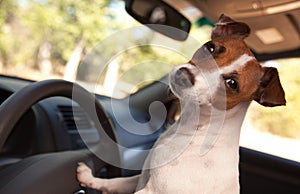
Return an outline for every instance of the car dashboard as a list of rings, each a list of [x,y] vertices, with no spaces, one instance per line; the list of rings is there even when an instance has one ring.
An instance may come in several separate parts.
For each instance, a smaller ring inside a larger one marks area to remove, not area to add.
[[[16,162],[25,157],[36,154],[72,150],[86,149],[88,144],[95,144],[100,140],[98,131],[90,117],[87,114],[76,102],[64,97],[50,97],[39,102],[30,108],[14,128],[7,141],[0,155],[0,167],[9,164]],[[104,109],[110,122],[113,127],[118,144],[125,148],[130,148],[120,150],[121,162],[124,167],[123,174],[128,175],[137,172],[124,169],[141,169],[146,156],[143,152],[151,148],[161,132],[164,132],[164,124],[157,130],[153,129],[153,126],[146,124],[142,131],[150,135],[139,135],[131,132],[123,128],[121,123],[126,123],[128,118],[127,110],[137,122],[148,123],[149,115],[133,105],[129,110],[127,104],[121,99],[113,99],[106,96],[96,95],[96,97]],[[1,76],[0,95],[1,104],[12,94],[29,84],[33,83],[32,81],[5,76]],[[117,107],[118,111],[113,111],[113,107]],[[137,128],[134,131],[142,130]]]

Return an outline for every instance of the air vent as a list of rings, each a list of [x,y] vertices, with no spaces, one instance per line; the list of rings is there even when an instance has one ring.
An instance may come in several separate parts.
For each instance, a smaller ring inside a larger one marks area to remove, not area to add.
[[[93,123],[92,122],[85,112],[79,107],[75,106],[65,106],[59,105],[58,108],[60,115],[64,123],[68,130],[85,129],[89,129],[93,127]]]

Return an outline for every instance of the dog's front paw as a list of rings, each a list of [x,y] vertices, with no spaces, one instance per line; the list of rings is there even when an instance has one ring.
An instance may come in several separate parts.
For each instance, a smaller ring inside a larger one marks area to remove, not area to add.
[[[90,168],[85,164],[81,162],[78,163],[77,172],[77,178],[81,185],[81,186],[85,187],[89,187],[93,188],[93,183],[95,178],[92,174],[92,172]]]

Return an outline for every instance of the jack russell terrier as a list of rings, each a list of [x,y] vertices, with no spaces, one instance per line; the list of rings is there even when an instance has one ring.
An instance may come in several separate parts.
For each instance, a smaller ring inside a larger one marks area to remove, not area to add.
[[[240,192],[238,167],[239,161],[239,145],[240,129],[249,104],[253,99],[262,105],[270,107],[286,104],[285,95],[280,82],[277,69],[272,67],[264,67],[259,64],[243,40],[250,34],[250,29],[246,24],[235,21],[222,14],[211,35],[212,40],[208,42],[198,49],[192,58],[188,63],[175,67],[169,76],[171,91],[179,98],[182,105],[181,118],[168,128],[158,139],[146,160],[141,175],[131,177],[107,179],[95,178],[88,167],[80,162],[77,171],[77,177],[81,185],[100,190],[104,193],[179,193],[236,194]]]

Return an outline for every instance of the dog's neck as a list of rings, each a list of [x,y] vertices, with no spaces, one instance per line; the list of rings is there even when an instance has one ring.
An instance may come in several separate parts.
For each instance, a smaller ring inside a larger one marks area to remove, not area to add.
[[[242,102],[232,108],[228,110],[219,110],[209,105],[200,105],[199,109],[195,110],[196,103],[189,102],[184,104],[182,116],[187,115],[187,119],[192,120],[189,118],[193,117],[194,122],[192,128],[190,123],[181,122],[181,128],[186,128],[190,130],[192,129],[196,129],[196,132],[194,132],[194,137],[193,141],[200,145],[200,154],[204,155],[212,149],[220,146],[224,149],[231,149],[238,152],[240,134],[240,130],[250,102]],[[195,114],[196,110],[199,114]],[[193,111],[190,110],[193,109]]]

